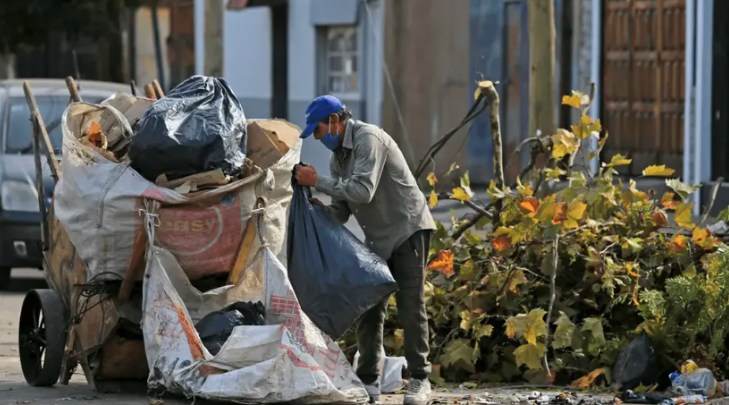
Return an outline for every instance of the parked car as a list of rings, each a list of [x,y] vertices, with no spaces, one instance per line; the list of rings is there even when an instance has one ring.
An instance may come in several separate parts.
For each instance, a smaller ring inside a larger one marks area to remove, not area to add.
[[[10,281],[12,268],[43,268],[39,207],[35,182],[35,165],[32,146],[30,114],[23,91],[23,79],[0,81],[0,284],[0,290],[6,289]],[[61,119],[64,111],[70,100],[65,81],[61,79],[29,79],[31,86],[48,133],[56,153],[60,155],[62,140]],[[84,101],[98,103],[119,91],[129,92],[129,86],[116,83],[89,81],[79,81],[79,93]],[[49,204],[52,197],[54,182],[44,157],[44,187]]]

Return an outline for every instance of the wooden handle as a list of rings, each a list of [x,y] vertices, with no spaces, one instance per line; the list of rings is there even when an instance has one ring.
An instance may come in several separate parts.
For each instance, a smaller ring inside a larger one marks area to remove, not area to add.
[[[145,85],[145,89],[144,87],[146,97],[153,100],[157,100],[159,98],[157,98],[155,90],[153,84],[149,84]]]
[[[74,102],[80,102],[83,100],[82,99],[78,91],[78,88],[73,78],[74,77],[69,76],[65,79],[67,86],[67,87],[73,101]]]
[[[119,304],[124,304],[129,301],[134,284],[144,270],[144,261],[148,238],[146,231],[142,228],[139,234],[135,239],[133,247],[131,260],[125,272],[123,280],[119,291],[118,298]]]
[[[157,99],[160,99],[164,97],[164,93],[158,81],[155,78],[152,83],[154,87],[157,97]]]

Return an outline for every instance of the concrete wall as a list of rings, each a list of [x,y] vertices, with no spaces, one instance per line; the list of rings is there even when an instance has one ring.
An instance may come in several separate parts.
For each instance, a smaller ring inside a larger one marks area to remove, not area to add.
[[[412,167],[416,166],[428,147],[459,122],[465,115],[469,106],[469,0],[396,0],[385,2],[385,57],[392,79],[392,89],[386,81],[383,97],[383,128],[395,138]],[[444,175],[453,161],[465,167],[466,160],[465,145],[466,129],[450,140],[435,158],[436,173]]]
[[[272,51],[271,28],[271,13],[269,7],[256,7],[241,11],[227,11],[224,18],[224,76],[235,93],[240,100],[248,118],[269,118],[271,113],[272,81]]]

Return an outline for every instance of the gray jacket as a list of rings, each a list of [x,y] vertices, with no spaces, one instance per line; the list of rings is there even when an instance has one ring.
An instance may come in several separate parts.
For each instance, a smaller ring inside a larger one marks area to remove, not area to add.
[[[342,223],[346,223],[351,215],[355,216],[365,235],[367,245],[376,253],[386,260],[390,258],[393,251],[418,230],[434,230],[435,226],[425,198],[409,168],[403,154],[394,140],[382,128],[349,118],[346,126],[342,147],[333,153],[330,162],[331,177],[319,175],[315,189],[332,197],[331,211]]]

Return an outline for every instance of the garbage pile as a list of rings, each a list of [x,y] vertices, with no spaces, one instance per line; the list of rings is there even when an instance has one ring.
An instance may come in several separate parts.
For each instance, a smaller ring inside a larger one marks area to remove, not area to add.
[[[660,368],[656,360],[653,348],[648,337],[644,332],[630,343],[620,354],[613,368],[614,387],[624,390],[615,400],[616,403],[637,404],[678,405],[689,404],[705,404],[712,398],[729,395],[729,381],[718,382],[711,370],[699,367],[693,360],[688,360],[683,363],[680,370],[674,371],[668,375],[671,385],[663,395],[652,391],[659,387]],[[651,388],[651,392],[641,393],[633,391],[640,386]]]
[[[141,301],[143,314],[141,326],[149,369],[148,388],[212,400],[242,403],[363,403],[369,397],[337,343],[310,320],[276,255],[283,246],[287,209],[292,196],[291,171],[300,158],[301,144],[299,128],[283,120],[247,120],[240,103],[223,79],[193,76],[157,101],[119,93],[100,104],[71,103],[62,118],[63,138],[62,175],[55,189],[54,212],[85,265],[87,281],[118,281],[131,272],[144,275]],[[144,254],[144,268],[131,268],[134,254]],[[135,247],[142,236],[147,236],[143,251]],[[390,291],[391,277],[380,281]],[[367,300],[383,299],[372,294],[363,294]],[[196,288],[210,279],[209,288]]]
[[[285,230],[286,212],[291,196],[290,176],[293,166],[298,163],[301,148],[300,129],[287,121],[275,119],[247,120],[239,101],[223,79],[193,76],[157,101],[119,92],[101,104],[74,103],[65,111],[63,120],[64,152],[62,164],[63,175],[56,189],[57,216],[87,267],[87,279],[96,277],[99,281],[122,278],[129,266],[136,235],[143,233],[140,211],[145,209],[142,202],[145,198],[162,204],[156,219],[155,243],[172,251],[192,281],[230,273],[234,268],[249,219],[255,210],[266,209],[265,221],[261,224],[264,240],[276,254],[282,249]]]

